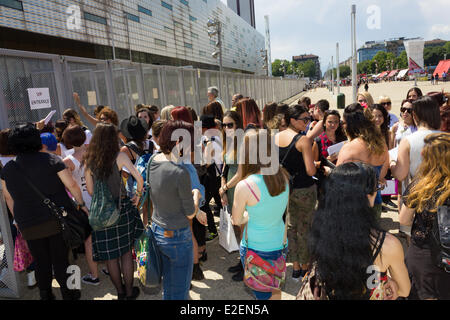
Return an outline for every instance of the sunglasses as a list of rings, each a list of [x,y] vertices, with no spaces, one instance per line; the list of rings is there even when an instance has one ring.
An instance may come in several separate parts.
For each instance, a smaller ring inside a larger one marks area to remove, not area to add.
[[[367,103],[367,101],[365,100],[358,100],[358,103]]]
[[[391,102],[383,102],[380,104],[384,106],[385,105],[391,105]]]
[[[305,117],[303,118],[299,118],[296,120],[301,120],[305,122],[306,123],[311,121],[313,119],[310,117]]]
[[[405,113],[406,112],[410,114],[412,113],[412,109],[410,108],[405,108],[403,107],[400,109],[401,113]]]
[[[224,128],[232,129],[234,127],[234,123],[223,123],[222,126]]]

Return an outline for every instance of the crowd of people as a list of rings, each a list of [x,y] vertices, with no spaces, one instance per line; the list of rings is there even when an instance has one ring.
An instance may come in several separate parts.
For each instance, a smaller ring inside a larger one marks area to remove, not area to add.
[[[293,264],[292,274],[285,276],[304,286],[306,277],[314,271],[327,299],[450,299],[450,267],[435,264],[436,249],[432,240],[438,207],[450,206],[450,93],[432,92],[424,96],[419,88],[410,89],[402,102],[399,117],[391,112],[392,103],[389,97],[381,96],[377,104],[368,91],[358,93],[357,102],[347,106],[342,115],[323,98],[314,104],[304,95],[296,104],[268,103],[261,109],[253,98],[236,93],[227,107],[220,98],[218,88],[210,87],[207,94],[209,102],[198,115],[194,108],[187,106],[158,106],[137,105],[132,115],[122,120],[109,106],[98,106],[91,115],[82,104],[77,93],[73,95],[76,107],[65,110],[61,119],[54,122],[21,123],[0,132],[1,184],[14,237],[20,232],[33,257],[33,264],[28,266],[29,286],[38,286],[41,300],[53,300],[52,278],[58,281],[63,299],[76,300],[81,298],[80,290],[67,287],[70,248],[66,245],[58,222],[27,181],[33,184],[56,205],[71,210],[80,210],[87,215],[100,211],[99,190],[109,190],[106,205],[118,207],[118,220],[110,226],[94,229],[83,245],[72,253],[84,253],[89,272],[81,278],[86,285],[100,285],[99,270],[111,280],[119,300],[134,300],[141,294],[134,278],[135,265],[134,256],[135,241],[148,229],[152,232],[162,259],[162,286],[164,299],[188,300],[192,280],[201,281],[205,278],[200,263],[216,257],[207,255],[208,243],[219,237],[215,219],[223,209],[230,215],[236,239],[240,246],[240,261],[228,269],[234,281],[246,281],[247,254],[250,250],[266,262],[285,261]],[[408,240],[406,252],[398,238],[380,227],[381,213],[391,209],[399,210],[400,234]],[[367,287],[369,266],[378,268],[381,291]],[[256,299],[281,299],[281,290],[252,290]],[[399,182],[398,194],[381,195],[389,179]],[[330,147],[342,144],[341,149],[331,153]],[[201,161],[197,161],[195,151],[200,149]],[[199,140],[194,132],[201,123]],[[180,130],[189,134],[178,137],[176,133]],[[83,123],[82,118],[93,127],[92,131]],[[271,157],[273,150],[277,150],[277,157]]]

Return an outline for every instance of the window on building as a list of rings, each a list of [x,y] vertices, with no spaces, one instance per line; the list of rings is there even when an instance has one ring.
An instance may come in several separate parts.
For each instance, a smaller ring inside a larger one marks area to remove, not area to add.
[[[185,41],[184,45],[187,49],[188,48],[192,49],[193,47],[194,46],[190,43],[186,43]]]
[[[179,22],[174,20],[174,26],[177,27],[182,27],[183,25]]]
[[[161,5],[166,8],[172,11],[173,10],[173,6],[172,5],[167,3],[163,1],[161,1]]]
[[[87,20],[95,22],[102,24],[107,25],[107,21],[106,18],[99,16],[86,12],[84,12],[84,19]]]
[[[210,40],[210,44],[214,45],[217,43],[213,40]]]
[[[143,7],[139,5],[138,6],[138,11],[142,13],[146,14],[150,16],[152,16],[152,11]]]
[[[140,19],[139,16],[134,15],[126,12],[124,12],[127,18],[127,19],[140,23]]]
[[[175,32],[173,31],[175,30],[166,26],[164,26],[164,31],[171,33]]]
[[[199,55],[202,56],[206,57],[206,52],[204,51],[199,51]]]
[[[180,0],[181,3],[187,6],[189,5],[188,1],[186,0]]]
[[[191,32],[191,37],[195,39],[199,39],[199,35],[193,32]]]
[[[19,10],[23,11],[23,6],[22,1],[12,0],[0,0],[0,5],[3,6],[10,8]]]
[[[194,17],[190,15],[189,16],[190,21],[194,21],[193,22],[197,21],[197,18]]]
[[[167,42],[163,40],[157,39],[155,37],[155,44],[157,45],[166,47],[167,46]]]

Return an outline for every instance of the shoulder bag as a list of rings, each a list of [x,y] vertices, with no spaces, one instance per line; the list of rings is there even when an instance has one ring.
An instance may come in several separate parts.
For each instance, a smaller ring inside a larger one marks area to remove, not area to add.
[[[285,223],[285,229],[283,243],[283,254],[276,260],[267,260],[262,258],[254,251],[248,249],[248,236],[247,232],[248,224],[245,228],[246,252],[245,256],[244,279],[244,283],[253,290],[263,292],[271,292],[274,290],[281,290],[281,289],[285,282],[286,276],[286,262],[287,240],[287,223]],[[259,199],[254,192],[248,183],[244,180],[247,186],[258,201]]]
[[[155,237],[150,225],[147,225],[144,233],[137,239],[135,244],[137,268],[139,283],[144,292],[148,294],[154,294],[159,292],[161,288],[162,268],[161,254],[157,245]],[[148,218],[151,219],[150,180],[150,166],[155,156],[154,154],[149,160],[147,164],[147,175],[144,188],[145,190],[140,202],[139,207],[141,210],[148,198],[148,203],[147,207],[148,213]]]
[[[87,214],[81,210],[77,210],[74,204],[70,208],[59,207],[41,192],[39,190],[31,181],[31,180],[22,173],[23,171],[18,163],[14,161],[19,173],[34,191],[42,201],[45,206],[47,206],[52,214],[57,220],[61,228],[63,238],[68,248],[73,249],[80,247],[90,235],[92,231]]]

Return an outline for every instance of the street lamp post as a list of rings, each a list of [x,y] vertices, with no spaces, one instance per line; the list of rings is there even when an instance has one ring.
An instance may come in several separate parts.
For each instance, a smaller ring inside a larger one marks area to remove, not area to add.
[[[352,36],[352,52],[353,56],[352,63],[352,78],[353,98],[353,102],[356,102],[357,98],[357,60],[356,51],[357,53],[356,44],[356,5],[352,5],[351,10],[351,14]]]
[[[219,58],[219,93],[222,89],[222,78],[221,80],[222,74],[222,48],[221,27],[221,22],[216,18],[212,19],[207,20],[207,27],[212,29],[207,31],[210,38],[216,35],[218,36],[218,40],[215,45],[217,49],[212,53],[212,57],[215,58]]]

